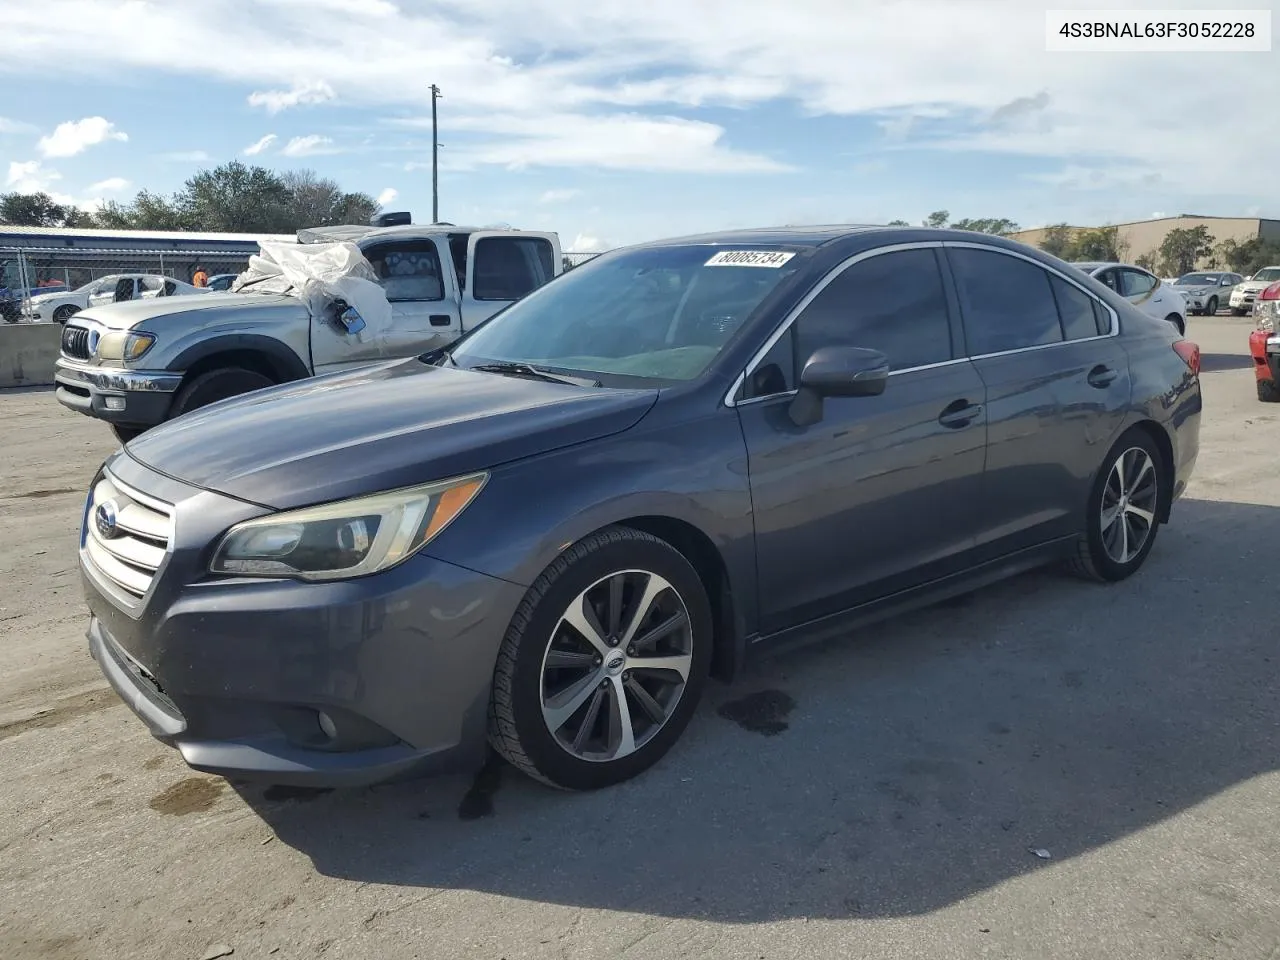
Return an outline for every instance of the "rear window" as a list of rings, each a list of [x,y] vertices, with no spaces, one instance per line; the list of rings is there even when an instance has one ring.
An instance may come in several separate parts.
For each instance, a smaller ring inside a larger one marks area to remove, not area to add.
[[[539,237],[500,236],[481,238],[476,243],[474,258],[474,286],[473,295],[476,300],[512,301],[519,298],[548,282],[554,275],[554,251],[549,241]]]

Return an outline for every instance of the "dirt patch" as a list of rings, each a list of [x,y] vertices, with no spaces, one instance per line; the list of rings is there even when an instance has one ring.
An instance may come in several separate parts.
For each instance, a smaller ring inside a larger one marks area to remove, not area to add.
[[[225,787],[225,781],[205,778],[188,778],[172,785],[164,791],[151,799],[149,806],[154,810],[165,815],[182,816],[211,809]]]
[[[720,716],[737,724],[745,730],[767,736],[774,736],[788,729],[786,718],[796,705],[794,699],[783,691],[775,690],[762,690],[723,704],[717,711]]]
[[[155,770],[160,768],[164,763],[166,758],[162,755],[151,758],[144,762],[143,767],[147,770]]]
[[[67,494],[78,493],[83,492],[78,488],[55,488],[51,489],[42,489],[10,495],[2,499],[38,499]]]
[[[34,729],[53,727],[74,719],[120,704],[120,700],[108,689],[102,688],[62,699],[50,707],[39,711],[32,717],[0,724],[0,741]]]

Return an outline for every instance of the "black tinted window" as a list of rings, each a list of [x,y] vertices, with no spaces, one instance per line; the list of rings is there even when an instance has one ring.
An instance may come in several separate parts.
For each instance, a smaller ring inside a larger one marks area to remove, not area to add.
[[[949,319],[943,286],[934,251],[926,249],[882,254],[851,265],[828,284],[797,318],[795,349],[801,365],[818,347],[837,345],[863,347],[877,350],[887,355],[892,369],[903,369],[952,359]]]
[[[1062,328],[1068,340],[1081,339],[1098,335],[1099,331],[1096,309],[1094,299],[1075,286],[1050,274],[1050,281],[1057,304]]]
[[[476,243],[474,271],[474,297],[478,300],[516,300],[549,281],[554,275],[554,253],[551,244],[545,238],[504,236],[482,238]]]
[[[762,397],[785,392],[795,389],[799,372],[796,366],[795,336],[796,328],[793,324],[769,350],[752,372],[745,386],[745,394],[747,398]]]
[[[975,356],[1058,342],[1064,339],[1047,271],[1025,260],[1000,253],[961,248],[948,251],[963,312],[969,354]]]
[[[172,280],[165,280],[163,294],[165,296],[173,296],[176,290],[176,283]]]

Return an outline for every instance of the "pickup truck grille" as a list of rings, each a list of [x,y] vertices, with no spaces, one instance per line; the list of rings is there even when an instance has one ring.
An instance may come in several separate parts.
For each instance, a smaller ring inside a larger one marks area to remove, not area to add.
[[[90,360],[89,339],[89,330],[83,327],[68,324],[63,329],[61,339],[61,352],[66,357],[79,360]]]
[[[82,549],[95,570],[121,593],[126,602],[138,601],[148,593],[157,570],[168,553],[172,514],[160,504],[147,498],[147,502],[105,474],[92,489],[85,513]]]

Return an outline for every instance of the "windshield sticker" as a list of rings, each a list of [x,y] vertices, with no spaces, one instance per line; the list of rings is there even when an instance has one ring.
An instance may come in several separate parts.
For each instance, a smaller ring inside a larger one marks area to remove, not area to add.
[[[794,252],[734,250],[717,252],[703,266],[744,266],[774,268],[779,268],[795,256]]]

